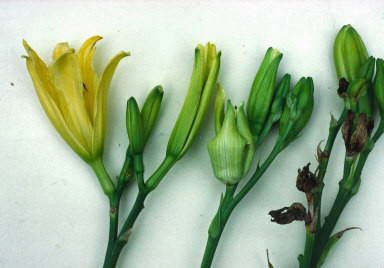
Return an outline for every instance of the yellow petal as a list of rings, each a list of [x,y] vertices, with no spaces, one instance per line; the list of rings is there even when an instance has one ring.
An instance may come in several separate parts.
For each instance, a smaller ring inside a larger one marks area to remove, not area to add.
[[[91,123],[85,107],[83,96],[83,87],[80,72],[80,68],[78,60],[73,49],[68,50],[53,62],[49,69],[50,78],[57,90],[58,96],[58,106],[61,111],[68,126],[72,133],[76,136],[78,141],[85,147],[88,152],[91,152],[92,138],[92,134],[93,132]]]
[[[92,148],[93,153],[98,153],[102,150],[104,142],[106,121],[106,110],[108,93],[110,84],[114,73],[120,60],[126,56],[130,56],[130,52],[124,52],[122,51],[115,56],[108,64],[105,69],[100,79],[99,87],[96,92],[96,97],[94,119],[94,142]]]
[[[36,78],[34,79],[39,79],[44,87],[41,90],[45,90],[54,101],[56,102],[57,98],[57,95],[54,88],[49,78],[48,69],[46,65],[40,58],[37,54],[28,44],[25,40],[23,40],[23,44],[25,49],[30,57],[36,73]],[[35,90],[40,90],[40,89],[35,88],[37,89]]]
[[[24,46],[30,57],[25,57],[27,66],[29,72],[33,82],[39,99],[42,106],[51,122],[59,133],[72,149],[81,157],[86,161],[90,159],[90,155],[87,151],[72,133],[68,127],[60,110],[56,104],[54,100],[50,95],[48,91],[46,86],[49,81],[47,78],[47,67],[24,40]]]
[[[72,50],[69,47],[68,43],[64,42],[63,43],[59,43],[55,46],[52,57],[54,61],[58,59],[58,58],[69,50]]]
[[[95,98],[97,87],[98,89],[99,80],[96,73],[93,68],[92,59],[96,49],[95,45],[97,41],[103,38],[99,36],[93,36],[84,42],[77,55],[80,66],[81,74],[84,90],[84,99],[87,111],[89,115],[92,125],[94,124],[93,120]]]

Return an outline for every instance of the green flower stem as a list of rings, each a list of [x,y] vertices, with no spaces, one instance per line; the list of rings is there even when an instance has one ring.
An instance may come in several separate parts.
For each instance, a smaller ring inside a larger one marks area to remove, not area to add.
[[[317,176],[319,183],[318,190],[314,193],[313,200],[313,210],[318,216],[313,219],[317,222],[313,223],[319,228],[321,225],[321,201],[322,193],[324,185],[323,181],[326,173],[329,158],[331,154],[335,140],[340,129],[345,119],[347,111],[345,108],[337,121],[333,120],[331,121],[330,125],[328,138],[323,152],[319,158],[319,171]],[[300,260],[300,267],[310,267],[309,264],[311,262],[312,256],[318,237],[319,236],[307,233],[310,231],[307,227],[306,232],[306,239],[304,251],[304,254]]]
[[[140,213],[144,207],[144,202],[146,198],[149,193],[147,192],[139,191],[135,202],[116,240],[108,258],[105,262],[103,268],[115,268],[120,254],[123,248],[127,243],[130,235],[132,231],[133,226]]]
[[[103,268],[115,268],[120,254],[122,250],[127,243],[132,230],[134,224],[144,207],[144,202],[149,193],[156,188],[156,187],[171,168],[175,164],[177,159],[170,157],[166,157],[159,167],[154,173],[147,181],[142,188],[138,182],[139,191],[134,204],[125,222],[118,235],[115,239],[112,247],[107,253],[104,264]],[[142,173],[138,174],[138,176],[142,177],[137,180],[143,180]],[[148,187],[148,183],[150,181],[152,182],[151,187]]]
[[[212,263],[216,249],[218,245],[221,235],[227,222],[232,211],[230,209],[230,203],[233,199],[234,194],[237,186],[236,184],[232,186],[226,186],[226,192],[222,200],[218,210],[212,222],[217,218],[219,218],[219,228],[218,233],[213,234],[210,230],[208,233],[208,238],[204,255],[202,262],[201,267],[210,267]],[[213,224],[215,223],[211,223],[211,225]]]
[[[105,258],[104,263],[108,262],[114,244],[117,238],[118,226],[119,206],[122,194],[124,190],[128,183],[132,181],[133,175],[134,174],[133,167],[133,157],[131,153],[130,147],[128,147],[125,160],[122,169],[118,178],[118,184],[115,192],[109,199],[110,206],[109,213],[110,220],[109,231],[109,238]]]
[[[327,216],[323,226],[322,225],[315,237],[315,248],[311,257],[310,267],[320,267],[321,263],[319,263],[322,254],[326,247],[328,241],[344,209],[353,196],[358,192],[361,180],[361,175],[363,168],[370,153],[374,146],[369,146],[369,140],[366,146],[357,159],[346,159],[344,169],[344,175],[339,187],[338,193],[328,216]],[[374,143],[378,140],[383,133],[384,127],[383,121],[381,121],[377,130],[371,141]],[[351,179],[347,177],[352,176]]]
[[[286,136],[290,132],[286,130],[286,135],[282,137],[279,137],[273,149],[268,157],[262,165],[258,167],[248,182],[241,190],[238,194],[234,196],[235,188],[236,190],[237,185],[229,189],[230,186],[227,186],[227,190],[222,202],[219,207],[218,211],[216,215],[212,221],[211,225],[215,224],[216,217],[219,217],[219,224],[218,228],[217,233],[213,235],[209,231],[206,247],[201,265],[201,268],[207,268],[211,267],[212,261],[222,233],[229,218],[236,206],[246,195],[258,181],[276,157],[280,153],[283,148]],[[288,127],[290,129],[292,125]]]
[[[305,244],[306,246],[304,250],[304,255],[300,255],[299,258],[299,262],[300,268],[306,268],[310,267],[309,264],[311,260],[312,252],[315,236],[315,234],[311,232],[308,226],[306,226],[306,239]]]
[[[329,239],[334,228],[343,210],[353,195],[352,191],[340,188],[336,198],[334,202],[330,212],[326,219],[325,223],[321,228],[316,236],[318,238],[316,246],[311,259],[311,266],[307,267],[318,267],[318,263],[321,256]]]

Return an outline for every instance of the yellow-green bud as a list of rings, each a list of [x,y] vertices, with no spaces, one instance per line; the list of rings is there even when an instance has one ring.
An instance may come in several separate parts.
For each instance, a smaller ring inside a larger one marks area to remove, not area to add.
[[[187,94],[185,101],[169,140],[166,153],[168,157],[181,158],[189,148],[194,140],[205,116],[217,79],[219,73],[221,52],[216,52],[216,48],[215,45],[209,43],[204,47],[199,44],[195,50],[195,56],[194,67],[189,88]]]
[[[136,100],[132,97],[127,101],[126,120],[126,126],[132,152],[135,155],[142,154],[144,149],[144,135],[142,118]]]
[[[154,88],[151,91],[148,95],[141,110],[141,115],[143,124],[143,128],[144,144],[147,142],[150,135],[152,131],[158,116],[164,92],[162,87],[159,85]]]
[[[237,111],[234,108],[228,99],[227,108],[223,122],[216,136],[208,143],[208,150],[215,176],[222,182],[227,185],[231,185],[235,184],[248,173],[252,162],[255,150],[253,137],[248,125],[242,102]]]
[[[334,45],[334,58],[336,70],[339,79],[344,78],[350,83],[358,77],[359,71],[362,66],[368,58],[368,54],[365,46],[361,38],[355,29],[350,25],[345,25],[339,32],[336,37]]]
[[[247,112],[248,120],[250,125],[251,131],[254,136],[258,136],[262,130],[267,116],[268,115],[273,97],[276,79],[277,72],[279,64],[283,56],[278,50],[270,47],[267,51],[263,61],[255,77],[250,93],[247,106]]]
[[[384,117],[384,60],[382,59],[377,59],[376,64],[376,74],[374,80],[374,87],[373,85],[374,91],[375,99],[380,111],[380,114],[383,121]]]
[[[301,131],[304,128],[310,117],[313,109],[314,101],[313,97],[314,89],[313,81],[311,77],[306,78],[302,77],[293,89],[291,93],[287,99],[286,105],[282,116],[280,120],[280,136],[284,135],[290,123],[294,125],[293,126],[287,135],[286,141],[286,145],[287,144],[294,140]]]

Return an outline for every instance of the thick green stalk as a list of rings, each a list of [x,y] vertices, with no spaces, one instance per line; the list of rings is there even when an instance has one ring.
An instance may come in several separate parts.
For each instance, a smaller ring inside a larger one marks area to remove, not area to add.
[[[318,159],[319,163],[319,171],[317,175],[319,185],[313,197],[313,213],[315,213],[313,220],[317,222],[312,223],[315,225],[314,231],[316,234],[316,228],[321,228],[321,201],[322,193],[324,185],[323,181],[325,176],[328,164],[329,158],[331,154],[335,140],[340,129],[345,119],[347,110],[345,108],[337,121],[333,120],[331,121],[329,129],[329,133],[325,147]],[[300,267],[307,268],[312,259],[313,254],[315,245],[317,244],[318,236],[310,231],[307,227],[306,229],[306,238],[304,250],[304,254],[300,262]]]
[[[324,149],[320,157],[319,162],[319,171],[317,177],[319,182],[319,186],[317,190],[314,194],[313,204],[314,212],[317,212],[317,226],[321,226],[321,200],[324,183],[323,183],[326,172],[328,165],[329,158],[331,154],[335,140],[340,129],[345,119],[347,111],[345,108],[337,121],[332,120],[330,125],[328,138]]]
[[[135,202],[117,238],[115,242],[112,250],[109,257],[104,264],[104,268],[115,268],[120,254],[123,248],[127,243],[130,235],[132,231],[132,228],[137,218],[144,207],[144,202],[148,194],[147,192],[139,191]]]
[[[346,161],[345,165],[352,169],[352,185],[349,185],[345,188],[343,184],[350,183],[348,176],[350,176],[350,173],[344,171],[344,175],[336,198],[329,214],[326,218],[324,225],[321,227],[320,232],[316,235],[317,239],[316,248],[315,253],[312,259],[310,267],[318,267],[320,258],[322,253],[325,249],[327,243],[333,231],[342,212],[350,200],[358,191],[360,185],[361,179],[361,175],[363,168],[370,153],[373,147],[368,144],[371,141],[374,143],[378,140],[383,133],[384,127],[383,121],[381,121],[379,126],[375,134],[371,140],[368,140],[367,145],[364,149],[360,154],[356,166],[350,163],[350,161]]]
[[[306,239],[305,244],[306,246],[304,250],[304,254],[299,256],[299,260],[300,268],[308,268],[311,261],[311,259],[313,252],[313,248],[315,236],[315,234],[311,232],[307,225],[306,227]]]
[[[119,206],[121,197],[124,190],[128,183],[132,181],[133,175],[133,160],[132,155],[130,152],[130,148],[128,147],[125,160],[121,171],[118,179],[118,183],[116,191],[109,199],[110,206],[109,213],[110,220],[109,231],[109,236],[107,248],[104,263],[108,263],[112,249],[117,237],[118,227]]]
[[[143,182],[138,182],[139,191],[135,202],[125,222],[113,244],[112,248],[107,253],[104,264],[104,268],[114,268],[116,265],[120,254],[122,250],[127,243],[132,229],[134,224],[144,207],[144,202],[149,193],[157,186],[170,169],[177,161],[175,158],[170,157],[166,157],[159,167],[154,173],[148,180],[145,184],[141,173],[138,174],[139,177],[138,180]],[[151,187],[147,187],[148,181],[154,182]],[[120,173],[123,174],[124,172]],[[119,180],[120,183],[120,177]]]
[[[318,262],[322,254],[336,224],[342,212],[353,195],[353,193],[344,189],[340,188],[336,198],[334,202],[330,212],[326,219],[324,224],[317,235],[318,241],[317,239],[316,249],[311,259],[311,267],[317,267]]]
[[[236,190],[237,184],[233,186],[226,186],[226,192],[221,202],[217,212],[214,218],[211,223],[210,229],[208,233],[208,238],[204,255],[201,266],[201,268],[208,268],[211,266],[214,256],[217,247],[221,236],[225,226],[227,222],[232,211],[228,211],[231,200],[232,201],[235,190]],[[212,226],[217,224],[216,229]]]

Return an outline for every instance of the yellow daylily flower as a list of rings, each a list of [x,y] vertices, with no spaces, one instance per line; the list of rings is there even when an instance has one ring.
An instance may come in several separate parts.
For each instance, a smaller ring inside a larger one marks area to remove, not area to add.
[[[130,54],[126,52],[121,52],[114,57],[109,63],[100,77],[95,73],[92,63],[92,58],[96,50],[95,43],[103,37],[95,36],[87,39],[76,55],[74,49],[70,48],[67,43],[60,43],[56,45],[53,54],[53,62],[47,67],[32,48],[23,40],[23,44],[28,54],[26,58],[26,64],[34,85],[41,104],[53,125],[63,138],[78,155],[87,162],[91,162],[98,158],[102,155],[105,133],[107,96],[110,83],[115,70],[120,60]]]
[[[36,90],[40,102],[51,122],[63,138],[73,150],[95,170],[103,169],[101,158],[102,156],[105,136],[107,96],[112,77],[120,60],[125,57],[131,54],[128,52],[120,52],[109,62],[101,76],[98,76],[94,70],[92,63],[92,59],[96,49],[94,44],[103,37],[98,36],[94,36],[85,41],[76,55],[74,48],[69,47],[68,43],[60,43],[56,45],[53,54],[53,61],[48,67],[24,39],[23,44],[28,54],[26,57],[26,64]]]

